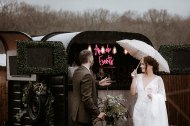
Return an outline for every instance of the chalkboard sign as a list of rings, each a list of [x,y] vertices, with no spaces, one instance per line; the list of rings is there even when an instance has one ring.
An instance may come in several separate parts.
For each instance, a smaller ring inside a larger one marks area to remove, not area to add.
[[[168,62],[170,68],[171,74],[185,74],[190,73],[190,45],[162,45],[159,50],[159,51]]]
[[[36,81],[36,75],[34,74],[19,74],[17,68],[17,54],[16,50],[12,51],[7,51],[7,80],[11,80],[24,81]]]
[[[28,67],[32,67],[47,68],[53,68],[53,55],[52,50],[53,52],[52,48],[48,48],[44,47],[45,48],[40,47],[42,48],[38,48],[32,47],[34,48],[28,48],[27,51],[27,59],[26,63]]]
[[[186,50],[183,49],[179,50],[172,50],[174,51],[173,54],[173,59],[172,57],[173,61],[173,65],[176,69],[177,68],[181,69],[190,68],[190,50]]]
[[[17,56],[9,56],[9,62],[10,70],[10,74],[11,76],[18,75],[17,70]]]
[[[67,72],[67,68],[66,53],[65,49],[62,43],[60,42],[50,41],[52,42],[39,42],[33,41],[27,42],[19,41],[21,42],[17,42],[17,46],[18,60],[17,58],[18,64],[18,71],[19,73],[30,74],[39,74],[52,75],[62,74],[66,72]]]

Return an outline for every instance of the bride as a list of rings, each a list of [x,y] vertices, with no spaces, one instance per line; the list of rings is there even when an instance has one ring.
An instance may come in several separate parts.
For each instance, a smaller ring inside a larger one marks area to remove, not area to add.
[[[164,84],[162,78],[156,74],[158,70],[159,66],[158,62],[153,58],[149,56],[145,56],[141,61],[141,65],[140,65],[142,72],[142,74],[137,74],[137,70],[136,69],[132,72],[133,78],[130,91],[133,96],[137,93],[137,99],[136,103],[134,107],[133,116],[133,120],[134,126],[168,126],[168,120],[166,107],[165,103],[166,99],[165,90]]]

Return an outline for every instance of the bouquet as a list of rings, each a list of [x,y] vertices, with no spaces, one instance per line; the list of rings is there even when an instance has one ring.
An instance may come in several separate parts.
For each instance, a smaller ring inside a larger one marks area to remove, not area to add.
[[[123,103],[126,102],[126,99],[123,98],[122,95],[116,96],[115,97],[110,95],[106,95],[104,98],[100,99],[100,105],[99,103],[100,108],[100,112],[101,111],[106,113],[106,117],[105,120],[107,124],[110,124],[115,126],[116,125],[117,125],[119,119],[121,119],[125,121],[127,121],[128,111],[128,110]]]

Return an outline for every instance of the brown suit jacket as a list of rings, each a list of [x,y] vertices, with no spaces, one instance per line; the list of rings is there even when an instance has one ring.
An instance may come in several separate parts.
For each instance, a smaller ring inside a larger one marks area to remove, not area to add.
[[[72,103],[73,101],[72,108],[72,120],[75,122],[86,123],[93,122],[94,119],[99,115],[100,111],[98,110],[97,97],[96,82],[93,76],[87,68],[83,66],[80,66],[79,68],[75,70],[73,77],[73,96]]]

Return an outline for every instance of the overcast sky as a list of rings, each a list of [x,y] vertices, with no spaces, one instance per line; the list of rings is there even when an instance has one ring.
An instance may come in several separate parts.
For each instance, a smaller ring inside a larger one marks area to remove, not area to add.
[[[109,10],[112,12],[122,13],[129,10],[134,11],[136,11],[141,14],[148,11],[150,9],[155,9],[159,10],[164,9],[168,11],[168,13],[173,15],[176,14],[184,17],[189,16],[190,16],[190,0],[17,0],[18,2],[23,1],[24,1],[27,3],[34,4],[32,5],[48,6],[52,9],[61,10],[59,9],[66,10],[75,11],[79,11],[81,12],[88,9],[97,9],[101,8]]]

